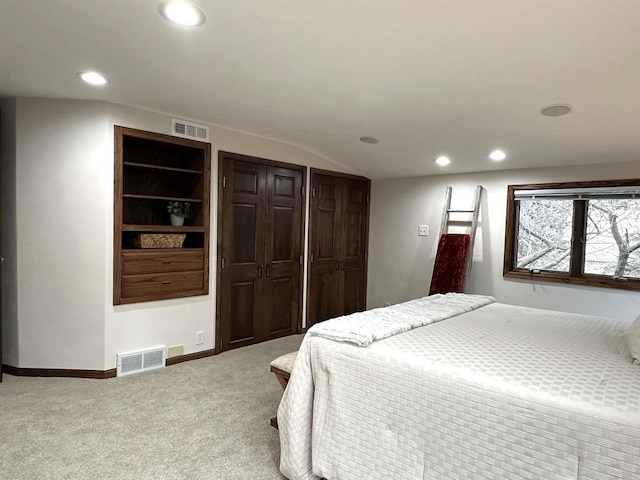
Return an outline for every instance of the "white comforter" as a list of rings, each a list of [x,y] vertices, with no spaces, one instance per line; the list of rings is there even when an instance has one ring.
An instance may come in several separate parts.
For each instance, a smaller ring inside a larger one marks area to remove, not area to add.
[[[364,347],[375,341],[422,326],[437,322],[479,308],[495,301],[494,297],[489,296],[454,293],[447,293],[428,296],[384,308],[380,308],[327,320],[312,326],[309,330],[310,336],[321,336],[332,340],[349,342]]]
[[[636,480],[640,478],[640,368],[617,354],[627,322],[498,304],[492,304],[462,315],[374,342],[365,348],[308,335],[304,340],[278,412],[281,443],[281,471],[292,480],[324,478],[329,480],[374,479],[438,480],[481,479]]]

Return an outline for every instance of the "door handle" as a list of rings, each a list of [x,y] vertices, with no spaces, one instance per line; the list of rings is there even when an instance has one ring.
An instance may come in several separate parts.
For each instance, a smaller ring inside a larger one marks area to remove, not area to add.
[[[258,266],[258,278],[262,278],[263,272],[263,266],[262,264]]]
[[[266,277],[270,277],[271,275],[270,269],[270,265],[267,265],[266,268]]]
[[[340,262],[338,261],[336,261],[336,271],[339,271],[340,269]]]
[[[343,270],[344,270],[345,265],[345,261],[343,260],[339,263],[341,263],[340,269]]]

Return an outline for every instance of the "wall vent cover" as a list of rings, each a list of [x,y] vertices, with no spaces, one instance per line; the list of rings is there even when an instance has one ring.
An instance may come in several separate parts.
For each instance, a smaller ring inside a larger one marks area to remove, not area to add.
[[[203,141],[209,141],[209,127],[191,122],[177,119],[172,119],[172,135],[180,137],[193,139]]]
[[[141,372],[154,369],[165,367],[166,351],[165,346],[161,346],[150,349],[120,354],[117,354],[117,376],[122,376]]]

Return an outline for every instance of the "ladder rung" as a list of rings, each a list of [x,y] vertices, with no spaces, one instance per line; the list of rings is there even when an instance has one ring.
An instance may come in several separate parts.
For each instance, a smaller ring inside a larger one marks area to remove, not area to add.
[[[447,210],[448,213],[473,213],[476,211],[474,210]]]

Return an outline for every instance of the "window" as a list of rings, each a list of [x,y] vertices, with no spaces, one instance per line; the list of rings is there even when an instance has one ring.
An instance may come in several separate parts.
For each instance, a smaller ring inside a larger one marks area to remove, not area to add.
[[[558,184],[510,185],[508,189],[506,238],[505,243],[504,277],[533,279],[635,290],[640,290],[640,180],[617,180],[602,182],[581,182]]]

